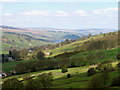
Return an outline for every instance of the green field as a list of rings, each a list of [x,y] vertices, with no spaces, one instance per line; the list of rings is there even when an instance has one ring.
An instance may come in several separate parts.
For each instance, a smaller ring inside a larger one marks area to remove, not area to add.
[[[116,61],[116,57],[115,57],[118,52],[118,48],[112,48],[114,49],[106,50],[101,50],[103,54],[104,52],[105,56],[102,60],[98,60],[98,62],[109,61],[109,60],[114,61]],[[16,61],[5,63],[2,64],[3,68],[3,71],[9,71],[14,69],[14,66],[20,63],[22,63],[30,61],[34,61],[34,59],[32,60],[28,60]],[[70,57],[71,59],[75,60],[81,58],[79,57],[84,57],[88,55],[91,55],[91,53],[94,54],[98,51],[92,51],[90,52],[85,52],[79,53]],[[57,59],[53,60],[55,59],[52,60],[56,61]],[[58,60],[59,60],[60,59],[58,59]],[[87,61],[86,62],[87,64]]]
[[[54,77],[53,88],[87,88],[88,85],[91,79],[96,76],[100,74],[101,73],[98,73],[92,76],[87,76],[87,70],[91,67],[96,67],[96,65],[91,66],[78,67],[74,68],[68,68],[68,72],[66,73],[61,73],[61,69],[52,70],[42,71],[35,72],[29,73],[18,75],[13,76],[3,79],[4,82],[6,79],[15,78],[19,78],[17,79],[22,80],[24,76],[28,75],[29,76],[35,76],[39,75],[43,73],[47,73],[52,72]],[[109,73],[111,79],[118,76],[118,72],[117,70],[115,71]],[[69,72],[71,74],[71,78],[67,78],[66,76]],[[116,67],[116,64],[119,62],[114,62],[112,63],[113,67]],[[110,81],[109,83],[111,83]]]
[[[91,76],[87,76],[87,72],[89,68],[93,67],[94,68],[101,63],[106,63],[106,61],[110,63],[112,63],[111,67],[113,66],[115,70],[114,71],[110,71],[109,74],[110,79],[108,83],[107,81],[107,84],[111,85],[112,79],[118,76],[118,69],[116,66],[118,63],[116,56],[118,56],[119,51],[118,53],[119,46],[117,45],[116,44],[116,41],[113,41],[117,38],[113,37],[115,38],[111,40],[114,44],[115,43],[112,47],[103,48],[97,49],[96,48],[91,50],[90,50],[86,48],[85,52],[84,50],[80,52],[80,46],[85,45],[86,42],[91,41],[97,39],[98,39],[98,41],[103,39],[107,40],[108,37],[109,39],[109,36],[102,39],[103,35],[99,35],[95,36],[88,38],[84,40],[79,40],[69,44],[62,46],[56,48],[51,50],[46,50],[43,52],[52,52],[52,55],[45,57],[48,64],[47,58],[49,60],[55,60],[53,61],[58,63],[56,63],[51,65],[54,65],[55,65],[59,68],[63,68],[64,66],[69,67],[70,65],[75,68],[68,68],[68,72],[64,73],[61,72],[61,69],[56,69],[50,70],[48,68],[36,69],[35,68],[36,72],[30,72],[29,70],[29,73],[24,72],[25,74],[14,75],[3,79],[3,82],[1,82],[2,84],[5,80],[13,78],[17,78],[24,83],[27,81],[23,78],[27,76],[34,78],[44,73],[47,73],[52,72],[54,77],[53,85],[52,88],[87,88],[90,82],[93,77],[96,77],[102,74],[102,70],[100,70],[96,69],[96,74]],[[37,61],[37,59],[31,59],[33,60],[28,60],[16,61],[4,63],[2,64],[3,68],[2,66],[3,71],[10,72],[8,71],[14,70],[16,65],[21,63],[25,63],[30,61]],[[72,52],[73,55],[67,56],[65,52]],[[68,73],[71,74],[71,78],[67,78],[67,75]],[[114,36],[116,35],[112,34],[110,34],[110,37]],[[79,49],[77,53],[74,54],[75,50],[76,52],[78,48]],[[42,63],[38,62],[36,63],[40,63],[40,64],[40,65],[36,67],[38,67],[42,65],[41,64]],[[106,47],[106,43],[104,43],[104,47]],[[52,58],[57,55],[58,55],[58,57]],[[107,42],[107,45],[111,43]],[[59,54],[62,54],[62,55],[59,57]],[[46,62],[45,65],[46,65],[45,67],[47,67]],[[31,54],[34,55],[35,55],[35,53]],[[34,63],[32,62],[33,64],[30,65],[34,65]],[[37,70],[41,70],[42,71],[37,71]],[[64,64],[63,66],[60,64]],[[23,70],[22,68],[21,73]],[[6,45],[5,45],[6,47],[8,46]],[[66,55],[65,57],[64,54]],[[63,61],[61,62],[58,61]],[[94,45],[93,43],[92,45]],[[53,66],[49,66],[51,67]],[[108,69],[110,69],[109,67]],[[98,43],[97,44],[98,46]],[[62,56],[63,55],[63,58]],[[67,62],[68,61],[70,62]],[[75,63],[72,63],[73,62]],[[58,66],[57,65],[58,64]],[[43,66],[44,67],[44,65]]]
[[[7,38],[8,42],[2,42],[2,52],[1,50],[0,54],[3,53],[5,54],[9,52],[8,51],[11,47],[15,48],[19,50],[19,49],[28,48],[36,46],[43,46],[49,44],[54,44],[52,42],[48,42],[37,40],[32,39],[32,38],[29,40],[25,39],[29,37],[23,36],[19,36],[15,34],[10,34],[6,33],[2,36],[6,38]],[[32,46],[29,45],[30,43],[31,45]],[[25,35],[27,35],[26,33]]]
[[[80,47],[81,46],[86,42],[90,41],[94,39],[94,40],[99,38],[103,38],[103,34],[99,35],[93,36],[92,37],[84,39],[84,40],[79,39],[81,40],[79,40],[66,45],[58,47],[54,49],[50,50],[46,50],[44,51],[45,53],[48,52],[52,52],[52,55],[51,55],[47,57],[52,57],[57,55],[60,54],[61,54],[65,52],[71,52],[75,50],[78,50]]]
[[[19,61],[15,61],[4,63],[2,63],[2,70],[8,72],[12,70],[14,70],[14,68],[17,64],[24,63],[32,61],[36,61],[36,59],[31,59],[33,60],[25,60]],[[0,64],[1,64],[1,63],[0,62]]]

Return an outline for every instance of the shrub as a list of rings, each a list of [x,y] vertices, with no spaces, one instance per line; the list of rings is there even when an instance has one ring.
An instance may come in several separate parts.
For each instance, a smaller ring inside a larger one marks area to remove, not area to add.
[[[62,67],[62,71],[60,72],[64,73],[69,71],[68,70],[67,67],[63,66],[65,67]]]
[[[9,90],[7,89],[16,90],[23,90],[23,84],[16,78],[11,78],[13,79],[8,79],[4,82],[2,86],[2,90]]]
[[[88,76],[94,75],[96,72],[97,71],[93,68],[89,68],[88,72],[87,73]]]

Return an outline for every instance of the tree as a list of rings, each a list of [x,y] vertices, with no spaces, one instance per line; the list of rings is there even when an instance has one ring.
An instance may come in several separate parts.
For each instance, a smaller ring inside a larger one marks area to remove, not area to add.
[[[95,76],[97,77],[93,77],[89,83],[88,86],[88,88],[103,88],[103,83],[101,79],[100,81],[101,77],[99,76]]]
[[[106,82],[109,82],[109,75],[107,71],[104,71],[103,73],[96,76],[92,78],[88,86],[88,88],[104,88],[110,86],[107,84],[110,84]]]
[[[11,56],[15,59],[20,59],[20,52],[16,50],[12,50],[11,52]]]
[[[75,61],[73,61],[72,60],[70,68],[71,67],[76,67]]]
[[[10,49],[9,53],[9,57],[12,57],[12,51]]]
[[[108,63],[107,66],[107,71],[114,71],[113,65],[110,63]]]
[[[88,34],[87,38],[88,37],[89,39],[92,35],[93,34]]]
[[[103,83],[103,86],[104,88],[108,86],[109,83],[106,82],[109,82],[109,75],[108,71],[103,71],[101,75],[100,76]]]
[[[30,61],[32,62],[21,63],[16,65],[15,70],[17,74],[25,73],[35,71],[34,61]]]
[[[4,64],[5,60],[5,56],[6,55],[2,54],[2,61]]]
[[[67,77],[68,78],[72,77],[71,76],[68,72]]]
[[[94,75],[96,72],[97,71],[93,68],[89,68],[88,72],[87,73],[88,76]]]
[[[28,55],[29,51],[28,49],[23,49],[21,50],[19,56],[20,54],[21,59],[23,59]]]
[[[63,73],[68,72],[68,71],[67,67],[63,66],[62,69],[61,73],[62,72]]]
[[[120,76],[118,76],[114,78],[113,77],[111,85],[112,87],[115,86],[120,86]]]
[[[28,81],[25,87],[26,87],[26,90],[30,88],[40,90],[38,89],[45,88],[49,88],[53,85],[52,81],[53,83],[53,74],[51,73],[46,73],[42,74],[38,76],[34,79],[32,79],[28,80]]]
[[[16,78],[11,78],[13,79],[8,79],[4,82],[2,86],[2,90],[10,90],[8,89],[15,90],[23,90],[23,84]]]
[[[120,68],[120,63],[119,64],[118,62],[117,67]]]
[[[38,51],[36,55],[36,58],[39,59],[44,59],[45,54],[41,51]]]
[[[104,71],[113,71],[114,69],[111,63],[109,62],[102,62],[102,63],[98,65],[96,69]]]
[[[38,87],[40,85],[42,89],[43,88],[47,88],[53,85],[52,83],[53,79],[53,74],[51,73],[47,73],[49,74],[44,73],[44,74],[38,76],[36,80],[37,82]],[[41,85],[39,84],[40,82],[41,84]]]
[[[28,80],[27,81],[25,86],[25,90],[33,89],[37,89],[36,84],[36,80],[34,79],[30,79]],[[38,86],[38,88],[39,88],[39,87]]]
[[[116,56],[117,59],[120,60],[120,54],[119,52]]]

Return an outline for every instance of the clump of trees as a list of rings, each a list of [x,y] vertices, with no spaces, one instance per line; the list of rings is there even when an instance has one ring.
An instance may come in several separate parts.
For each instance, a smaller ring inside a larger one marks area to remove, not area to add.
[[[4,82],[2,85],[2,90],[10,90],[8,89],[15,90],[22,90],[35,89],[39,90],[45,88],[43,89],[47,88],[51,88],[49,87],[53,86],[53,74],[51,73],[45,73],[40,75],[39,75],[34,78],[24,79],[26,82],[27,83],[22,83],[24,82],[20,81],[16,78],[8,79],[5,81]]]
[[[107,61],[101,63],[95,68],[102,71],[108,70],[106,71],[113,71],[114,69],[111,63]]]
[[[41,59],[45,59],[45,55],[42,51],[38,50],[40,51],[35,51],[35,53],[31,52],[29,52],[29,49],[22,49],[18,51],[19,50],[14,49],[12,50],[10,50],[8,54],[3,54],[1,55],[2,59],[2,63],[9,62],[9,58],[12,58],[14,62],[15,61],[18,61],[26,59],[36,59],[40,60]]]
[[[36,58],[39,59],[44,59],[45,54],[41,51],[38,51],[36,55]]]
[[[80,53],[80,51],[74,51],[72,52],[67,52],[54,56],[54,58],[62,58],[69,57],[76,54]]]
[[[29,52],[29,50],[27,49],[23,49],[19,51],[19,55],[21,59],[25,59]]]
[[[2,90],[9,90],[7,89],[16,90],[23,90],[24,88],[22,87],[24,87],[22,83],[16,78],[11,78],[13,79],[8,79],[5,81],[4,82],[2,85]]]
[[[10,50],[9,53],[9,57],[11,57],[16,60],[20,60],[21,59],[20,51],[19,51],[15,49],[14,50]],[[22,53],[24,52],[21,52]],[[23,54],[23,55],[24,55],[25,54]]]
[[[56,62],[55,62],[51,60],[40,60],[38,61],[32,61],[24,63],[17,64],[15,67],[16,74],[20,74],[25,73],[38,71],[47,70],[57,69],[59,67],[55,66],[57,65]]]
[[[100,74],[92,78],[88,86],[88,88],[104,88],[109,86],[109,83],[106,82],[109,82],[110,78],[109,80],[109,73],[106,71],[105,71]]]
[[[25,84],[25,89],[27,90],[31,88],[32,89],[38,89],[38,90],[42,88],[51,88],[49,87],[53,86],[53,74],[51,73],[46,73],[42,74],[38,76],[34,79],[32,79],[28,80],[26,86]]]
[[[95,50],[106,49],[116,47],[118,46],[118,36],[116,35],[109,35],[103,38],[100,38],[94,39],[87,43],[82,46],[82,48],[86,49],[88,51]]]
[[[112,79],[111,87],[116,86],[120,86],[120,76],[118,76]]]

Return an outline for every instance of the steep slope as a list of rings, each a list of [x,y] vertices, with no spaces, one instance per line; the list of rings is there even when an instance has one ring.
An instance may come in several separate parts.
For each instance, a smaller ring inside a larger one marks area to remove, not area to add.
[[[71,43],[66,45],[55,48],[56,49],[46,50],[44,51],[45,53],[50,52],[52,52],[52,55],[48,57],[52,57],[57,55],[60,54],[67,52],[71,52],[78,51],[82,48],[83,50],[83,48],[86,49],[90,48],[91,46],[92,49],[92,46],[94,47],[97,47],[95,45],[91,45],[93,46],[88,45],[94,43],[94,42],[97,43],[98,41],[98,45],[100,45],[99,41],[103,42],[103,45],[105,41],[106,42],[110,41],[108,45],[109,46],[113,44],[113,43],[117,44],[115,45],[118,46],[118,39],[119,41],[118,36],[118,32],[111,32],[110,33],[95,35],[88,38],[87,36],[87,38],[85,37],[82,38],[77,40],[77,41]],[[90,47],[87,47],[89,46],[90,46]],[[111,47],[112,49],[112,46]]]

